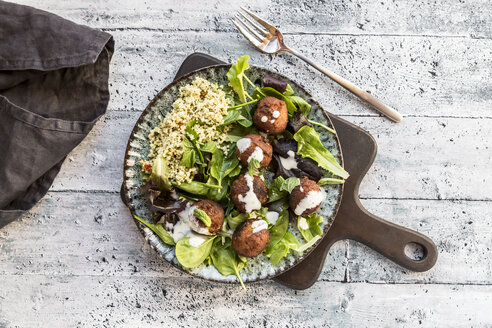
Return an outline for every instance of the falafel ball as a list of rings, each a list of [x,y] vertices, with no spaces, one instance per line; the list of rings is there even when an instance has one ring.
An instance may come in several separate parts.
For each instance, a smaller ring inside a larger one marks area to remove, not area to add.
[[[222,207],[217,203],[213,201],[204,199],[206,200],[201,200],[194,204],[193,208],[202,210],[208,215],[211,220],[211,225],[208,227],[199,219],[192,213],[190,213],[189,222],[191,229],[200,234],[209,235],[215,235],[221,228],[223,224],[224,220],[224,211]]]
[[[284,101],[274,97],[268,96],[260,100],[257,105],[253,118],[255,126],[261,131],[270,134],[279,134],[283,132],[286,128],[288,123],[288,112],[286,104]]]
[[[268,200],[268,190],[265,183],[260,176],[255,175],[250,177],[249,173],[244,173],[237,178],[231,185],[231,197],[238,211],[242,213],[249,213],[255,210],[259,210],[264,203]]]
[[[320,188],[315,181],[311,180],[306,177],[300,177],[300,185],[296,186],[292,191],[289,197],[289,203],[290,207],[296,215],[305,216],[315,212],[320,206],[323,200],[324,196]]]
[[[249,257],[255,257],[261,254],[268,244],[270,237],[268,227],[268,223],[262,219],[248,219],[235,229],[232,238],[232,246],[236,253],[242,256]]]
[[[236,156],[244,167],[247,167],[250,160],[254,158],[260,162],[260,169],[265,168],[268,166],[272,158],[273,149],[267,139],[260,135],[256,134],[251,134],[245,136],[239,140],[237,142]]]

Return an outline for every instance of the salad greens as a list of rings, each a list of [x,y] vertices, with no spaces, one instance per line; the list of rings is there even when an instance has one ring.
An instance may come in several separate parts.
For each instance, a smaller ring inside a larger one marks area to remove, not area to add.
[[[214,239],[218,236],[212,236],[196,247],[189,244],[190,237],[185,237],[179,240],[176,245],[175,249],[175,253],[176,257],[181,265],[186,268],[194,268],[202,264],[209,255],[211,251],[213,244]]]
[[[206,212],[200,209],[194,209],[194,210],[193,214],[200,220],[204,223],[206,227],[210,227],[211,225],[211,220],[209,216],[208,216]]]
[[[258,175],[259,173],[258,171],[260,167],[260,163],[257,159],[253,158],[250,158],[248,164],[248,174],[251,176]]]
[[[169,174],[168,165],[166,159],[161,155],[155,156],[152,166],[152,171],[150,177],[153,183],[157,185],[160,189],[165,190],[171,190],[171,184],[169,178]]]
[[[169,245],[175,245],[175,244],[174,240],[171,234],[160,224],[151,224],[147,222],[135,215],[134,214],[134,218],[149,228],[165,243]]]
[[[268,187],[268,195],[269,193],[268,203],[273,202],[282,199],[286,197],[291,193],[294,188],[300,184],[300,180],[296,177],[291,177],[285,180],[282,176],[278,176],[278,177],[274,179],[272,183]]]
[[[239,212],[235,210],[230,213],[230,215],[226,217],[226,220],[228,225],[231,230],[235,230],[239,225],[248,219],[249,219],[250,215],[245,213],[239,213]]]
[[[325,185],[339,184],[342,184],[346,181],[342,179],[331,178],[325,177],[326,178],[322,178],[318,181],[318,185],[320,186]]]
[[[319,216],[315,213],[313,213],[305,217],[298,217],[297,225],[298,229],[306,241],[308,242],[312,239],[317,235],[322,235],[322,231],[320,227],[320,225],[323,221],[324,219],[320,216]],[[301,226],[301,220],[305,220],[308,226],[308,228],[304,230]]]
[[[288,210],[285,209],[280,213],[279,218],[275,224],[270,229],[270,239],[268,244],[265,250],[265,254],[271,253],[272,249],[276,246],[277,243],[281,241],[288,229],[289,221],[289,215]]]
[[[210,257],[214,266],[221,274],[225,276],[235,274],[240,282],[244,290],[246,289],[242,280],[238,272],[245,267],[247,263],[247,259],[244,257],[238,255],[232,248],[231,243],[231,239],[227,239],[223,245],[218,238],[214,243],[214,245],[210,255]]]
[[[213,153],[211,161],[210,174],[213,178],[217,180],[218,185],[223,186],[223,179],[228,176],[233,177],[240,173],[239,161],[235,155],[235,147],[230,150],[228,155],[225,158],[223,151],[217,148]]]
[[[230,69],[227,73],[228,80],[230,85],[237,94],[240,100],[243,104],[247,102],[246,97],[250,98],[250,100],[253,100],[245,90],[243,82],[244,72],[250,67],[248,62],[250,57],[248,55],[244,55],[238,59],[236,63],[232,64]]]
[[[232,64],[230,69],[226,74],[229,80],[229,84],[239,97],[240,105],[238,108],[233,110],[234,112],[229,111],[228,115],[225,119],[229,124],[237,121],[240,124],[245,127],[249,127],[253,125],[250,109],[246,97],[253,101],[257,101],[257,99],[253,99],[245,90],[243,82],[243,79],[245,76],[244,72],[249,68],[249,55],[245,55],[240,57],[235,64]]]
[[[302,98],[301,97],[292,95],[293,96],[288,96],[288,98],[298,109],[302,111],[305,116],[307,117],[310,111],[311,107],[311,106],[307,101]]]
[[[314,130],[314,128],[308,126],[304,126],[296,132],[293,137],[298,143],[298,149],[297,154],[303,157],[308,157],[317,162],[319,166],[339,177],[345,179],[349,177],[349,175],[337,161],[335,157],[325,148],[321,142],[319,133]]]
[[[282,239],[275,244],[272,248],[265,251],[264,255],[271,259],[273,265],[277,265],[281,259],[288,255],[291,249],[294,250],[298,250],[301,246],[299,242],[293,234],[288,230],[284,235]]]
[[[182,144],[183,154],[179,164],[188,168],[197,167],[199,173],[193,182],[177,184],[169,175],[168,164],[162,155],[157,155],[147,173],[154,184],[160,189],[169,191],[174,186],[181,198],[194,200],[209,199],[218,202],[225,210],[225,220],[218,235],[207,237],[190,237],[182,238],[175,244],[172,234],[167,231],[162,224],[150,224],[135,215],[135,219],[150,228],[164,243],[175,246],[175,255],[180,264],[186,268],[194,268],[202,264],[212,265],[223,275],[236,275],[244,289],[244,285],[239,273],[247,264],[246,258],[238,255],[232,247],[232,232],[241,224],[251,218],[262,218],[269,223],[269,241],[263,253],[275,266],[292,251],[303,252],[320,239],[322,234],[321,225],[323,218],[314,213],[304,217],[297,217],[297,227],[305,242],[301,245],[289,228],[289,214],[287,197],[300,182],[299,176],[286,178],[280,175],[267,184],[269,207],[279,211],[278,220],[273,214],[274,222],[267,206],[248,214],[237,212],[229,196],[232,182],[242,172],[248,172],[251,176],[263,174],[258,160],[251,158],[247,168],[241,166],[236,154],[236,142],[248,134],[259,134],[253,123],[253,109],[257,102],[267,96],[275,97],[285,102],[289,118],[289,124],[296,121],[296,125],[290,125],[291,131],[285,131],[279,136],[269,135],[270,143],[279,138],[294,139],[297,143],[297,155],[314,160],[320,168],[325,170],[323,177],[316,183],[320,186],[343,183],[350,176],[321,142],[320,135],[309,123],[332,133],[336,132],[322,123],[307,119],[312,107],[307,100],[297,95],[289,84],[281,83],[282,87],[257,85],[250,80],[246,74],[249,67],[249,56],[245,55],[232,64],[227,74],[229,85],[222,88],[230,102],[227,114],[218,129],[226,134],[225,144],[219,145],[212,141],[205,143],[200,142],[194,127],[202,122],[190,121],[186,126]],[[202,209],[194,209],[193,214],[207,226],[211,227],[211,217]],[[195,243],[197,238],[204,238],[201,244]],[[316,164],[312,163],[312,168],[316,168]],[[319,172],[318,179],[323,175]]]

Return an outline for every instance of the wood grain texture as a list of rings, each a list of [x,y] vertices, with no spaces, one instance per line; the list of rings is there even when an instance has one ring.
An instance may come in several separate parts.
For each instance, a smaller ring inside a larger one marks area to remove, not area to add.
[[[287,32],[296,33],[369,34],[435,35],[445,37],[454,37],[490,38],[492,34],[492,9],[487,0],[449,2],[444,0],[423,2],[419,1],[389,1],[369,0],[347,1],[342,0],[328,1],[318,0],[314,1],[276,0],[250,0],[246,4],[248,8],[261,14],[265,18],[275,23]],[[22,3],[51,11],[79,23],[101,28],[126,29],[152,29],[169,32],[180,31],[197,31],[230,32],[234,31],[230,18],[232,13],[245,3],[240,1],[221,1],[217,0],[207,1],[206,5],[197,0],[178,2],[172,0],[156,1],[148,1],[138,6],[130,0],[68,2],[61,5],[58,0],[23,0]]]
[[[329,35],[288,35],[285,41],[301,50],[304,54],[363,88],[368,90],[401,112],[403,116],[456,117],[492,117],[492,39],[463,39],[403,36]],[[261,54],[238,33],[224,33],[185,31],[179,33],[141,30],[131,31],[112,31],[116,41],[116,51],[112,63],[113,81],[111,91],[112,101],[110,110],[133,110],[142,111],[151,99],[166,85],[171,82],[179,64],[189,54],[196,51],[210,53],[226,61],[232,61],[242,54],[250,55],[252,64],[268,67],[289,76],[302,85],[333,113],[339,115],[379,116],[377,112],[323,75],[300,60],[288,54],[271,56]]]
[[[43,326],[46,322],[51,327],[131,327],[154,326],[177,327],[225,326],[230,327],[330,327],[359,326],[372,327],[378,326],[395,327],[433,327],[450,325],[454,327],[489,326],[492,319],[490,308],[492,300],[492,286],[430,285],[407,285],[354,283],[350,284],[319,282],[311,289],[304,291],[293,291],[272,282],[256,283],[246,292],[232,285],[216,287],[202,281],[187,278],[169,279],[157,277],[40,276],[11,275],[6,277],[11,282],[3,289],[3,293],[14,293],[19,296],[2,305],[0,316],[7,327],[12,321],[23,327]]]
[[[93,131],[68,157],[48,195],[25,216],[0,231],[0,327],[193,327],[197,326],[278,327],[438,327],[492,327],[492,218],[492,151],[492,8],[489,1],[378,1],[374,0],[296,1],[248,1],[248,7],[277,24],[287,34],[286,41],[310,57],[371,92],[406,116],[401,124],[392,124],[316,71],[289,55],[262,56],[234,31],[229,20],[241,1],[189,1],[151,0],[139,3],[127,0],[89,1],[21,0],[23,4],[36,6],[83,24],[103,29],[115,35],[116,50],[111,66],[110,88],[111,96],[108,112],[97,124]],[[246,294],[237,286],[212,284],[179,272],[159,258],[144,241],[119,198],[124,150],[134,122],[154,95],[171,81],[184,57],[197,50],[230,61],[249,53],[252,63],[281,72],[303,85],[326,109],[368,130],[378,142],[378,156],[359,189],[364,206],[376,215],[428,235],[437,243],[440,258],[432,270],[422,273],[407,272],[371,250],[352,241],[340,241],[332,247],[319,280],[309,291],[292,291],[270,281],[249,285]]]

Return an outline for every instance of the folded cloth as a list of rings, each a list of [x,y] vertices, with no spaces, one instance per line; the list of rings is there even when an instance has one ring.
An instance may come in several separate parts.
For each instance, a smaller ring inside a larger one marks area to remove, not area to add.
[[[30,7],[0,1],[0,228],[14,220],[32,207],[46,194],[68,153],[83,140],[90,131],[97,120],[106,110],[109,99],[108,83],[109,65],[114,49],[114,42],[110,34],[71,22],[53,14]]]

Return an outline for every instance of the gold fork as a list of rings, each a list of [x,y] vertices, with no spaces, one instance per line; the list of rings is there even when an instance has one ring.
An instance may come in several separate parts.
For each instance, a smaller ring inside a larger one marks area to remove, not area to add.
[[[403,119],[401,114],[372,95],[344,78],[332,72],[311,60],[295,50],[286,46],[281,33],[275,26],[249,11],[245,7],[240,7],[244,12],[238,11],[232,20],[233,23],[242,34],[254,45],[264,53],[273,54],[282,51],[288,52],[298,57],[320,71],[339,84],[357,96],[370,104],[383,114],[396,122],[399,122]]]

